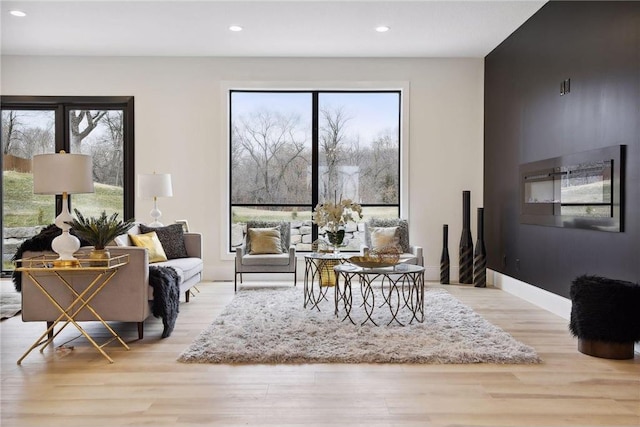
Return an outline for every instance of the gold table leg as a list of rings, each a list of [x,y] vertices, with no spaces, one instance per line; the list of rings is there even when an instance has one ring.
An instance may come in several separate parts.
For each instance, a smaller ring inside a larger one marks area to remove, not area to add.
[[[25,273],[37,287],[61,313],[61,314],[53,323],[22,356],[16,363],[20,365],[22,361],[35,347],[42,346],[39,352],[42,352],[53,340],[69,323],[73,324],[84,337],[111,363],[114,362],[102,348],[103,347],[116,339],[129,351],[129,347],[121,338],[91,306],[89,303],[108,283],[113,278],[118,269],[113,270],[100,272],[82,292],[78,293],[68,281],[58,272],[54,271],[55,276],[72,292],[75,298],[67,308],[63,308],[31,273],[27,271]],[[106,327],[113,337],[105,343],[100,345],[78,324],[75,318],[85,307]],[[50,334],[61,321],[65,323],[62,326],[50,339],[42,340]],[[78,303],[80,307],[74,308]]]

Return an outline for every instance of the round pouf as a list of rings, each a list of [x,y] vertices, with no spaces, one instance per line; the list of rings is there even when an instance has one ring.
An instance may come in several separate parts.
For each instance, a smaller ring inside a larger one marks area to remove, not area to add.
[[[585,354],[597,357],[612,359],[632,359],[634,355],[634,341],[640,341],[640,285],[630,282],[611,279],[595,276],[582,275],[573,281],[570,291],[572,306],[569,328],[572,334],[578,338],[578,350]]]

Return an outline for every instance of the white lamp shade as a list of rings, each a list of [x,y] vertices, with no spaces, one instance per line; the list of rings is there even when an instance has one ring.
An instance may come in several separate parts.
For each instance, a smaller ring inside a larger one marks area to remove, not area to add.
[[[138,193],[139,197],[143,198],[166,197],[172,197],[172,191],[171,174],[157,174],[138,174]]]
[[[90,193],[94,192],[94,185],[92,173],[92,160],[91,156],[79,154],[73,154],[62,152],[58,153],[38,155],[34,156],[32,161],[33,181],[33,190],[35,194],[50,194],[57,195],[65,193],[71,194],[84,193]]]

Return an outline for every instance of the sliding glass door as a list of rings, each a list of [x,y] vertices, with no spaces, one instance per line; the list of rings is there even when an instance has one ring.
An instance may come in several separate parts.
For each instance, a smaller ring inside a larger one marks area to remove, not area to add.
[[[11,258],[22,241],[38,233],[42,227],[51,224],[61,208],[61,199],[57,197],[33,194],[33,178],[31,168],[31,161],[34,155],[64,151],[92,156],[95,193],[70,196],[70,209],[76,208],[86,216],[99,215],[103,210],[110,214],[116,212],[123,218],[131,218],[134,212],[133,139],[133,98],[127,97],[22,97],[2,96],[2,219],[3,241],[2,247],[3,273],[13,269]]]

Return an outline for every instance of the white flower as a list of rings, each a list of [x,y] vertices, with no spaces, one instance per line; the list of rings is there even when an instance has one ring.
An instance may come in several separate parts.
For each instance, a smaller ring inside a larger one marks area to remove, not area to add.
[[[362,208],[360,204],[356,203],[349,199],[341,199],[338,203],[328,202],[323,203],[316,206],[312,215],[312,219],[314,223],[330,232],[335,232],[342,226],[351,221],[355,221],[354,216],[357,216],[358,220],[362,219]]]

